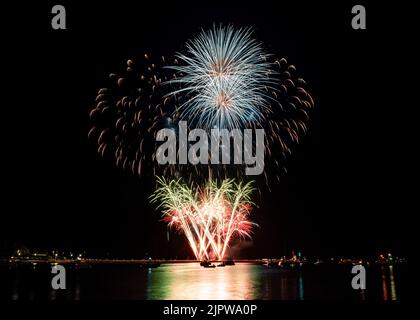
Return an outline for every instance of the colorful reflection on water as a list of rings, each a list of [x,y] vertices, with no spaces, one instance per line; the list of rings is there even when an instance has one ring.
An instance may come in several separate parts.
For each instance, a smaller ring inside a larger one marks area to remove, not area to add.
[[[190,299],[229,300],[242,299],[315,300],[400,300],[404,292],[403,288],[405,269],[401,266],[376,265],[367,269],[367,290],[355,290],[351,288],[352,265],[306,265],[294,268],[270,268],[258,264],[246,263],[237,263],[233,266],[211,268],[203,268],[197,262],[163,264],[157,268],[147,269],[137,265],[96,265],[81,269],[69,267],[66,271],[67,277],[67,289],[58,291],[51,289],[51,270],[49,266],[28,267],[24,266],[0,266],[0,298],[8,300],[69,300],[112,299],[134,300],[139,299],[173,299],[177,300]]]
[[[394,277],[394,269],[393,265],[388,265],[390,266],[381,266],[382,286],[383,296],[383,300],[397,300],[397,294],[396,285]]]
[[[197,299],[201,300],[208,299],[212,300],[237,299],[265,299],[270,298],[275,291],[283,292],[283,297],[290,299],[303,299],[303,282],[301,274],[293,273],[278,269],[269,269],[259,265],[242,263],[231,266],[212,268],[205,268],[201,267],[196,263],[184,263],[186,264],[168,265],[164,265],[156,269],[149,271],[147,277],[147,299]],[[280,287],[276,287],[276,283],[280,283]]]

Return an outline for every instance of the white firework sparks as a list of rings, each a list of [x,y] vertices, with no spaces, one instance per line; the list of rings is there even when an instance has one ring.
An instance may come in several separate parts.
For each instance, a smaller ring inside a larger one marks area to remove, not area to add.
[[[170,81],[176,88],[170,94],[182,94],[186,99],[180,105],[181,118],[194,123],[199,127],[207,129],[214,128],[225,129],[242,128],[251,123],[258,123],[263,116],[263,110],[268,108],[271,97],[266,93],[272,86],[272,64],[267,61],[267,56],[260,43],[251,37],[252,33],[251,28],[235,29],[231,26],[216,26],[207,32],[203,31],[197,38],[187,43],[187,54],[178,53],[176,57],[179,61],[180,65],[169,67],[177,71],[180,76],[176,79]]]
[[[222,181],[210,180],[203,186],[193,185],[189,186],[178,180],[168,180],[157,177],[158,187],[150,199],[154,203],[158,203],[163,212],[164,221],[168,222],[168,227],[174,227],[184,233],[195,256],[199,261],[214,259],[221,261],[224,259],[230,244],[234,237],[243,238],[251,238],[252,230],[257,225],[248,219],[253,205],[250,199],[251,194],[254,190],[250,183],[237,183],[232,179],[226,179]]]

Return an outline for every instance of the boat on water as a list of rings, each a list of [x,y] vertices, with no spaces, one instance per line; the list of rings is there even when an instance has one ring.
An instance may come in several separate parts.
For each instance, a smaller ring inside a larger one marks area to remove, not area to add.
[[[207,264],[202,267],[206,268],[215,268],[216,266],[216,265],[209,263],[211,264]]]
[[[268,268],[277,269],[289,270],[293,269],[298,268],[302,265],[302,263],[295,261],[291,261],[280,259],[281,260],[272,259],[268,260],[267,260],[261,265]]]
[[[206,261],[202,261],[200,262],[200,266],[201,266],[205,268],[214,268],[217,266],[213,264],[209,261],[205,260]]]

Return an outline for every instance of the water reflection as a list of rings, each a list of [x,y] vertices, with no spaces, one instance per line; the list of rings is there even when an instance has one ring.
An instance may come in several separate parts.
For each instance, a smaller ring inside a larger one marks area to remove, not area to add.
[[[388,300],[388,295],[387,282],[385,270],[384,266],[382,266],[381,269],[382,282],[383,300]]]
[[[16,275],[13,282],[12,290],[12,294],[11,299],[14,300],[19,300],[19,295],[20,279],[19,275]],[[9,271],[11,270],[10,268]]]
[[[148,274],[147,289],[147,298],[150,299],[253,299],[259,298],[257,294],[261,285],[261,274],[257,272],[254,267],[262,268],[259,266],[255,266],[244,264],[237,265],[233,267],[225,267],[210,269],[200,267],[198,264],[186,263],[187,264],[168,265],[164,265]]]
[[[395,281],[394,276],[394,269],[392,265],[390,265],[386,267],[385,266],[381,266],[382,286],[383,296],[383,300],[389,300],[391,297],[391,300],[397,300],[397,294]],[[389,282],[388,279],[388,272],[389,274]],[[389,292],[388,287],[389,289],[390,287],[390,295]]]
[[[304,300],[304,292],[303,281],[302,272],[303,271],[299,270],[299,300]]]
[[[164,265],[147,273],[147,299],[212,299],[216,300],[233,299],[270,299],[274,298],[281,299],[304,299],[303,277],[301,272],[276,269],[269,269],[259,265],[243,263],[230,267],[224,267],[211,269],[203,268],[194,263],[184,263],[186,264],[168,265]]]
[[[294,269],[270,268],[260,265],[248,263],[238,263],[234,266],[219,267],[212,269],[201,268],[198,263],[176,263],[172,264],[163,264],[155,269],[144,269],[137,265],[122,266],[118,265],[100,265],[84,269],[68,268],[67,290],[55,290],[51,288],[51,273],[49,267],[32,269],[22,266],[0,268],[0,296],[12,300],[44,300],[137,299],[207,299],[211,300],[236,299],[277,299],[282,300],[343,299],[371,299],[396,300],[401,298],[401,277],[402,271],[400,266],[377,266],[369,270],[369,281],[367,290],[353,290],[348,280],[351,274],[348,266],[325,265],[321,266],[305,265],[301,268]]]
[[[391,294],[391,299],[393,300],[397,300],[396,288],[395,287],[394,274],[393,267],[391,264],[389,267],[390,274],[390,278]]]

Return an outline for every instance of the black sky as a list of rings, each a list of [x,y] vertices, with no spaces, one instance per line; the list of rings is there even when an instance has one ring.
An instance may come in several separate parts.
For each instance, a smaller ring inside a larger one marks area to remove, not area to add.
[[[53,31],[50,25],[52,3],[19,7],[19,17],[10,16],[9,29],[3,28],[3,81],[2,162],[3,174],[0,252],[7,253],[18,243],[34,248],[86,249],[88,253],[102,255],[108,252],[117,257],[142,257],[147,251],[155,256],[170,257],[187,255],[183,238],[172,234],[168,243],[165,225],[159,221],[159,215],[146,200],[152,189],[149,184],[118,169],[98,156],[94,146],[87,141],[88,115],[98,89],[103,85],[108,74],[124,69],[126,59],[140,57],[145,52],[158,55],[169,54],[181,49],[184,42],[215,22],[231,23],[237,26],[253,26],[257,36],[270,51],[296,65],[299,73],[306,79],[316,104],[309,132],[288,162],[288,173],[271,193],[265,193],[254,216],[260,227],[256,231],[253,243],[242,251],[242,255],[250,257],[280,255],[297,248],[311,255],[372,255],[385,249],[407,255],[409,210],[406,189],[408,144],[403,122],[408,113],[401,97],[405,87],[401,64],[404,60],[403,40],[389,23],[390,11],[371,3],[367,5],[367,30],[353,30],[350,23],[352,2],[336,4],[325,2],[314,4],[278,0],[274,1],[234,2],[230,1],[167,5],[159,2],[145,4],[141,1],[111,1],[107,4],[66,3],[68,31]]]

